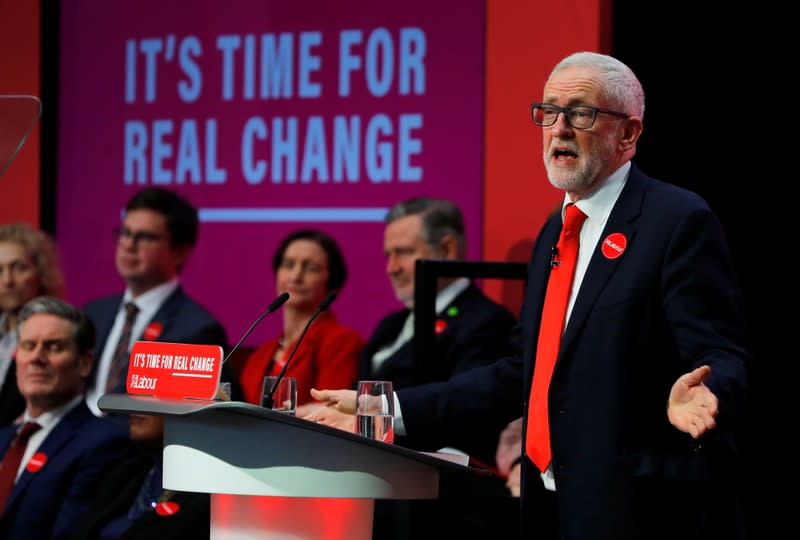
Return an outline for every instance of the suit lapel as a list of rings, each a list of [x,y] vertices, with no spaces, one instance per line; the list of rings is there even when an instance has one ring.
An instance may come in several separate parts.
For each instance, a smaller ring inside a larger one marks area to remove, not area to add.
[[[531,328],[530,339],[525,339],[523,343],[523,359],[531,359],[525,362],[526,375],[525,373],[526,388],[525,395],[529,394],[532,381],[533,366],[535,362],[535,351],[537,344],[545,295],[550,271],[551,250],[557,243],[562,223],[560,213],[557,212],[547,223],[535,245],[528,268],[528,276],[524,303],[520,317],[520,321],[523,327]]]
[[[145,328],[145,336],[147,333],[146,329],[153,323],[157,323],[162,326],[158,337],[151,341],[170,341],[170,337],[169,333],[176,318],[176,313],[185,295],[179,285],[163,303],[156,312]],[[127,363],[120,376],[120,381],[112,392],[118,392],[125,393],[128,370]],[[143,335],[139,340],[145,339]]]
[[[435,314],[437,319],[445,321],[448,326],[443,330],[446,331],[451,324],[458,324],[460,315],[471,313],[479,299],[480,295],[476,286],[471,281],[469,286],[456,296],[450,304],[444,308],[443,312]],[[456,308],[454,314],[450,314],[451,308]]]
[[[427,381],[433,379],[444,379],[449,378],[450,365],[443,342],[446,336],[455,332],[460,323],[460,315],[471,313],[474,309],[479,293],[474,284],[470,283],[468,287],[458,294],[441,312],[436,314],[436,321],[445,324],[435,332],[433,345],[435,349],[433,353],[425,355],[425,359],[415,358],[413,337],[405,343],[382,363],[379,373],[411,372],[413,381]],[[383,346],[394,342],[400,333],[405,322],[406,317],[402,317]],[[455,308],[454,314],[448,314],[450,308]]]
[[[400,366],[404,366],[405,369],[409,369],[413,359],[413,338],[406,342],[400,347],[390,356],[385,359],[376,373],[376,378],[381,379],[387,379],[391,378],[386,375],[386,372],[393,373],[400,371]]]
[[[161,335],[161,339],[156,339],[156,341],[165,341],[164,336],[169,336],[169,333],[172,329],[172,324],[175,320],[177,311],[185,296],[181,286],[178,286],[159,308],[154,315],[152,319],[148,324],[156,322],[162,325]]]
[[[609,235],[615,233],[622,233],[627,240],[627,250],[635,240],[637,229],[635,222],[641,213],[642,202],[644,194],[644,177],[632,166],[629,179],[614,206],[601,236],[594,249],[565,331],[559,353],[559,364],[565,353],[579,336],[586,320],[598,297],[624,258],[625,253],[613,260],[602,254],[602,244]]]
[[[409,314],[409,310],[402,310],[391,315],[376,329],[375,333],[368,346],[370,357],[379,350],[395,342],[401,331]]]
[[[2,456],[4,456],[16,434],[16,431],[20,425],[14,424],[3,428],[0,432],[0,460],[2,460]]]
[[[39,447],[36,452],[47,456],[48,461],[58,454],[60,450],[72,440],[77,433],[87,417],[93,415],[86,406],[83,400],[77,406],[58,422]],[[11,493],[7,504],[8,508],[20,494],[24,492],[28,485],[38,473],[30,473],[25,469],[20,476]],[[49,466],[47,462],[43,466],[45,467]]]
[[[374,341],[376,351],[377,350],[395,341],[399,335],[409,314],[409,310],[405,309],[392,316],[392,319],[387,322],[377,333]]]
[[[105,316],[96,317],[95,326],[96,324],[96,338],[94,350],[95,356],[95,364],[92,371],[96,370],[103,352],[103,349],[107,341],[116,317],[117,313],[120,309],[122,302],[123,295],[118,295],[108,300],[107,306],[108,312]]]

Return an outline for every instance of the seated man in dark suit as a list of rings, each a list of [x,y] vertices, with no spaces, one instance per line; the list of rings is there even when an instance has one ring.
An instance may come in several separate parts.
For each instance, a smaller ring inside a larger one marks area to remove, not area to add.
[[[390,209],[385,219],[384,250],[387,260],[386,271],[397,297],[405,307],[384,317],[378,324],[361,355],[360,380],[391,380],[395,390],[437,381],[445,381],[457,374],[492,362],[498,354],[510,354],[509,335],[517,320],[510,312],[490,299],[466,278],[443,278],[437,283],[436,310],[437,316],[435,345],[429,356],[435,362],[420,364],[413,356],[415,263],[417,259],[462,260],[467,249],[461,210],[449,200],[433,198],[415,198],[399,203]],[[507,534],[505,524],[516,520],[517,503],[498,499],[507,495],[503,480],[494,478],[480,479],[468,485],[444,485],[445,497],[457,494],[459,498],[452,501],[378,501],[373,535],[376,539],[414,537],[420,534],[468,535]],[[476,440],[469,451],[473,464],[493,466],[499,429],[494,436]],[[402,444],[413,447],[414,441],[407,438]]]
[[[95,417],[84,403],[85,384],[93,365],[94,328],[90,320],[77,308],[53,297],[39,297],[26,304],[20,313],[20,336],[16,355],[18,387],[26,402],[22,423],[0,429],[0,539],[5,540],[46,540],[71,538],[76,522],[83,518],[95,493],[97,483],[109,465],[127,454],[130,444],[126,432],[109,420]]]
[[[95,348],[96,365],[87,394],[87,404],[97,415],[101,414],[96,402],[100,396],[110,391],[124,392],[130,347],[138,340],[204,344],[227,346],[225,329],[216,318],[186,294],[180,284],[179,276],[197,241],[199,225],[197,210],[186,200],[171,190],[159,188],[144,188],[128,202],[122,227],[117,231],[116,262],[117,268],[126,285],[125,292],[91,301],[85,307],[86,314],[95,322],[98,338]],[[232,381],[234,399],[240,399],[241,393],[238,385],[223,366],[222,380]]]
[[[435,362],[420,365],[413,355],[415,264],[418,259],[463,260],[466,250],[466,239],[462,213],[454,203],[445,199],[421,197],[400,202],[390,209],[385,219],[384,250],[387,259],[386,272],[398,300],[404,304],[404,308],[386,315],[378,324],[361,355],[359,380],[391,380],[395,390],[436,381],[446,381],[454,375],[491,362],[497,353],[508,353],[508,336],[517,320],[508,310],[493,301],[466,278],[442,278],[438,281],[435,305],[437,316],[434,349],[429,355]],[[493,463],[496,439],[486,441],[471,452],[472,458],[488,465]]]
[[[455,374],[492,361],[498,352],[496,347],[506,347],[508,335],[517,320],[508,310],[491,300],[466,278],[441,278],[437,284],[436,309],[437,316],[435,349],[428,357],[437,359],[433,365],[424,365],[424,370],[415,369],[412,342],[414,327],[413,321],[415,270],[416,259],[462,260],[465,256],[466,244],[463,219],[460,209],[448,199],[415,198],[399,203],[391,208],[385,219],[384,250],[387,260],[386,272],[399,301],[404,304],[404,308],[386,315],[378,324],[361,355],[360,379],[392,380],[395,389],[436,381],[447,380]],[[491,441],[489,455],[493,453],[495,441]]]
[[[130,426],[130,437],[139,450],[127,459],[120,460],[112,466],[99,484],[94,504],[84,521],[77,525],[78,532],[73,540],[177,540],[210,538],[210,494],[183,492],[164,489],[162,484],[164,418],[160,416],[149,416],[133,414],[129,416]]]

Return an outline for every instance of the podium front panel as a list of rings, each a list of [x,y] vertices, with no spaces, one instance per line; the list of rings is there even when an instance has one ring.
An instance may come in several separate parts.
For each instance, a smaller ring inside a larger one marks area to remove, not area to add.
[[[201,416],[166,416],[165,421],[164,462],[164,487],[175,490],[248,495],[331,498],[398,498],[403,499],[434,498],[438,496],[439,472],[436,467],[389,452],[382,452],[351,439],[326,436],[317,431],[300,429],[293,424],[266,421],[244,415],[225,414],[221,411],[209,411]]]

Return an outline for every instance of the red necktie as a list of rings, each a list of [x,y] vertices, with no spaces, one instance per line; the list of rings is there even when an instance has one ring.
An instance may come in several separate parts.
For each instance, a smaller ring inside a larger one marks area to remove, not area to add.
[[[129,348],[132,331],[139,309],[133,302],[128,302],[125,307],[126,312],[126,316],[122,332],[113,356],[106,386],[106,393],[112,392],[119,382],[128,365],[129,357]]]
[[[526,440],[526,453],[542,473],[546,470],[551,460],[548,412],[548,393],[550,380],[556,361],[562,337],[578,253],[580,227],[587,216],[572,203],[566,207],[563,227],[554,254],[545,297],[537,348],[535,368],[529,401]]]
[[[29,439],[31,435],[42,426],[34,422],[26,422],[19,430],[14,440],[8,449],[0,465],[0,515],[4,512],[6,504],[13,488],[16,479],[17,473]]]

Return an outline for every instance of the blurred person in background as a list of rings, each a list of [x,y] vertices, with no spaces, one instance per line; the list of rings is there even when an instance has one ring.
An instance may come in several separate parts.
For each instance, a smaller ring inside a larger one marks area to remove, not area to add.
[[[290,233],[280,243],[272,258],[272,267],[275,277],[275,294],[288,292],[290,296],[282,308],[283,326],[281,334],[262,344],[247,359],[241,373],[240,380],[246,402],[261,405],[263,377],[280,373],[304,328],[320,304],[330,292],[342,290],[347,278],[347,267],[340,247],[332,237],[320,230],[304,229]],[[358,376],[359,357],[364,345],[362,337],[354,330],[340,323],[333,311],[327,310],[318,316],[309,328],[284,376],[297,378],[298,416],[315,407],[310,392],[311,388],[353,387]]]
[[[422,259],[457,261],[464,260],[467,242],[462,211],[451,200],[429,197],[416,197],[396,203],[388,212],[385,218],[383,249],[386,260],[386,274],[398,300],[404,307],[386,315],[378,322],[361,356],[359,380],[392,380],[394,390],[437,381],[445,381],[455,375],[492,362],[498,354],[510,354],[509,337],[517,319],[507,309],[490,299],[469,279],[462,277],[438,278],[435,307],[437,316],[433,348],[427,357],[435,360],[421,365],[413,355],[416,261]],[[469,455],[483,465],[493,465],[496,446],[500,430],[493,437],[474,441]],[[341,421],[348,422],[347,431],[355,431],[354,419],[342,416]],[[330,418],[336,410],[327,410],[323,413]],[[406,444],[413,447],[413,441],[407,439]],[[311,411],[310,418],[318,420]],[[319,389],[332,387],[314,386]]]
[[[108,466],[126,455],[131,448],[127,433],[113,422],[93,415],[84,402],[84,393],[93,362],[94,327],[90,319],[76,307],[54,297],[40,296],[26,303],[19,315],[19,341],[16,355],[18,388],[25,400],[25,409],[20,423],[0,429],[0,540],[56,540],[72,538],[75,525],[88,511],[99,482]]]
[[[156,415],[130,414],[129,419],[129,434],[137,449],[129,458],[117,461],[107,472],[99,483],[97,494],[90,512],[78,526],[78,533],[73,540],[158,540],[207,539],[210,535],[210,494],[183,492],[164,489],[162,485],[164,417]]]
[[[62,297],[64,293],[64,283],[54,243],[48,235],[23,223],[0,224],[0,426],[9,425],[21,414],[25,407],[24,400],[18,390],[16,380],[16,366],[13,360],[13,353],[17,346],[18,338],[18,315],[24,304],[37,296],[44,295]]]
[[[98,338],[94,351],[96,362],[87,393],[87,404],[96,415],[103,415],[97,404],[98,398],[108,392],[125,393],[130,348],[138,340],[227,346],[226,332],[221,323],[206,309],[186,293],[180,282],[180,275],[193,251],[198,239],[199,226],[198,211],[189,201],[172,190],[150,187],[139,191],[128,201],[121,227],[115,231],[116,241],[115,260],[118,272],[125,284],[124,292],[89,301],[83,309],[96,325]],[[226,363],[222,368],[222,381],[233,381]],[[125,429],[128,424],[126,415],[114,415]],[[240,397],[240,388],[233,384],[232,393],[234,400]]]
[[[466,239],[463,215],[459,207],[450,200],[431,197],[416,197],[396,203],[386,214],[383,244],[388,279],[402,308],[387,314],[378,322],[361,356],[359,380],[392,380],[394,391],[436,381],[445,381],[458,374],[494,361],[498,354],[510,354],[509,337],[517,320],[512,313],[485,295],[470,279],[463,277],[438,278],[435,302],[435,339],[424,363],[414,356],[414,325],[416,261],[420,259],[459,261],[466,257]],[[442,499],[406,501],[384,500],[376,502],[372,536],[377,540],[420,537],[424,536],[497,537],[510,538],[515,535],[519,504],[509,498],[503,481],[495,477],[466,479],[450,479],[441,486]],[[473,465],[493,469],[495,451],[500,430],[495,433],[472,439],[471,445],[445,449],[468,454]],[[336,410],[327,408],[317,415],[311,410],[305,417],[327,423]],[[339,417],[351,433],[355,428],[355,417],[345,418]],[[401,444],[416,449],[417,441],[405,437]]]

